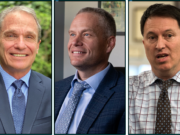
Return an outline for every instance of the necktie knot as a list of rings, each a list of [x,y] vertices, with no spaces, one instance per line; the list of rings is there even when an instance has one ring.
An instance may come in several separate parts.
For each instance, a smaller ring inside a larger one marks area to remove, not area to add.
[[[22,85],[23,85],[23,81],[21,80],[17,80],[13,82],[13,84],[16,90],[17,89],[21,89]]]
[[[15,88],[15,94],[16,92],[18,97],[22,96],[22,93],[21,88],[23,84],[23,81],[21,80],[18,80],[14,81],[13,85]]]
[[[158,86],[159,86],[161,90],[166,90],[172,85],[173,81],[172,79],[166,80],[167,81],[163,81],[159,79],[157,80]]]
[[[80,95],[83,91],[84,90],[91,87],[90,86],[88,83],[84,82],[81,83],[81,82],[76,81],[74,85],[73,95],[74,94],[75,95],[79,95],[80,97]]]

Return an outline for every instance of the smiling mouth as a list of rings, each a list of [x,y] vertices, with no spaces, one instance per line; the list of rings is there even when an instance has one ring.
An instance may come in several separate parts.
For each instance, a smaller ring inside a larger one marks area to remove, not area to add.
[[[75,51],[71,52],[75,54],[81,54],[86,52]]]
[[[164,58],[168,56],[169,55],[165,54],[163,55],[158,55],[157,58],[159,59]]]
[[[16,57],[26,57],[28,55],[24,54],[10,54]]]

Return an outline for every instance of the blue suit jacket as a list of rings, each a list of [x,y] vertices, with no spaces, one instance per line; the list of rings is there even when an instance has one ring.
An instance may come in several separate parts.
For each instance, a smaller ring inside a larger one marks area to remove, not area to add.
[[[52,132],[51,108],[51,79],[41,74],[34,71],[32,71],[31,74],[29,83],[28,96],[26,107],[26,111],[25,113],[22,134],[51,134]],[[11,112],[9,103],[8,96],[3,79],[0,73],[0,134],[15,134],[15,130],[14,123]]]
[[[125,80],[124,75],[123,73],[119,73],[114,69],[112,65],[111,66],[109,70],[101,82],[99,86],[93,96],[82,118],[77,130],[77,134],[108,134],[113,134],[117,133],[121,134],[125,134]],[[61,107],[66,96],[71,86],[71,82],[74,76],[72,76],[60,81],[56,82],[55,85],[55,120],[56,120]]]

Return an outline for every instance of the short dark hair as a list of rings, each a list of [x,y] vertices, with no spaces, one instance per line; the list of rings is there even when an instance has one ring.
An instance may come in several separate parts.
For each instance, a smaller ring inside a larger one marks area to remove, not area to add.
[[[179,26],[180,28],[180,9],[174,6],[165,4],[153,4],[155,5],[151,5],[150,8],[149,6],[142,16],[141,19],[140,23],[141,27],[141,33],[143,36],[144,32],[144,28],[145,22],[146,22],[148,18],[153,17],[167,17],[172,18],[176,20],[177,20]]]
[[[104,33],[106,37],[112,36],[116,36],[116,26],[115,21],[112,15],[103,9],[99,8],[86,7],[86,8],[81,9],[77,14],[77,15],[81,13],[93,13],[99,16],[99,21],[102,25],[102,29],[107,31],[104,32]]]

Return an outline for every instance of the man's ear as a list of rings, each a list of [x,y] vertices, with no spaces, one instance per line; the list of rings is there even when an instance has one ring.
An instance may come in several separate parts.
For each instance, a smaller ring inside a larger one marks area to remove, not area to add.
[[[116,41],[116,37],[114,36],[110,36],[107,41],[107,48],[106,52],[109,53],[112,51],[115,45]]]
[[[38,44],[37,42],[37,47],[36,54],[38,54],[39,46],[41,42],[41,40],[39,40]]]
[[[142,40],[142,41],[144,45],[144,37]]]

